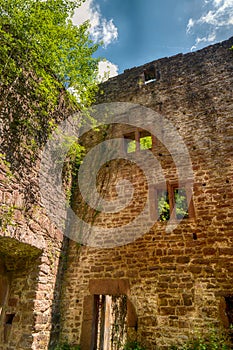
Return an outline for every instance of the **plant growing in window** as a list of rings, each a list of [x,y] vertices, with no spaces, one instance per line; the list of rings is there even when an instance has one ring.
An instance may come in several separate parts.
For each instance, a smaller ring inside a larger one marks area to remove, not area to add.
[[[180,187],[176,184],[168,184],[167,186],[163,184],[156,188],[155,195],[155,212],[157,213],[157,217],[158,221],[178,220],[194,217],[194,208],[192,198],[192,190],[190,186],[186,184]]]
[[[159,190],[158,190],[157,194],[158,202],[158,220],[161,221],[166,221],[170,219],[170,206],[169,201],[168,194],[167,190],[161,190],[163,189]]]
[[[188,207],[187,196],[185,188],[175,188],[174,191],[175,210],[175,215],[177,219],[189,218]]]
[[[140,150],[142,150],[151,149],[152,147],[152,136],[148,131],[144,130],[140,132],[139,133],[139,138]]]

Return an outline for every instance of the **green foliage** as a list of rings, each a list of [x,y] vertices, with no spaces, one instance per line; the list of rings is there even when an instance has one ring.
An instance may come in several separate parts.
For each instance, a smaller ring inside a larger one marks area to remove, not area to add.
[[[175,210],[175,214],[177,219],[187,218],[188,216],[188,206],[186,193],[185,189],[179,188],[175,188],[174,191]],[[166,190],[158,190],[157,194],[158,198],[158,212],[159,220],[162,221],[166,221],[170,219],[170,206],[169,202],[168,193]]]
[[[61,343],[63,344],[59,344],[53,349],[56,350],[81,350],[80,345],[72,346],[67,343]]]
[[[136,151],[136,140],[132,140],[128,141],[127,139],[127,153],[132,153]]]
[[[124,347],[124,350],[146,350],[145,348],[136,341],[132,341],[134,342],[127,342]]]
[[[140,149],[142,150],[151,149],[152,147],[152,137],[150,136],[144,136],[146,137],[141,137],[140,140]]]
[[[75,10],[84,0],[0,0],[0,38],[1,42],[0,49],[0,119],[7,137],[3,137],[5,143],[2,147],[6,150],[10,148],[12,153],[19,144],[28,151],[34,152],[38,146],[47,140],[47,136],[64,116],[78,109],[85,110],[92,102],[97,89],[98,60],[92,57],[97,48],[89,39],[87,22],[78,27],[73,24],[71,18]]]
[[[152,137],[150,136],[146,136],[144,137],[140,137],[139,144],[140,150],[144,150],[151,149],[152,147]],[[132,139],[133,140],[127,139],[126,140],[126,151],[127,153],[131,153],[136,152],[136,140]]]
[[[9,179],[9,178],[13,177],[13,175],[10,168],[10,164],[6,159],[6,155],[2,153],[0,153],[0,163],[2,163],[5,169],[5,173],[7,178]]]
[[[2,204],[0,208],[0,227],[1,231],[5,232],[7,228],[7,226],[14,226],[16,225],[14,221],[15,209],[17,208],[13,205],[9,205]]]
[[[16,83],[16,79],[24,74],[29,88],[33,88],[33,93],[43,98],[39,103],[49,102],[52,104],[57,101],[59,88],[68,86],[78,91],[80,103],[90,104],[89,94],[93,87],[93,75],[95,78],[97,71],[97,61],[91,56],[97,47],[90,42],[87,31],[88,27],[87,23],[78,27],[74,25],[70,19],[75,9],[80,5],[82,1],[62,0],[0,0],[0,11],[1,15],[0,28],[0,35],[2,44],[0,48],[0,64],[1,84],[8,86]]]
[[[67,136],[64,141],[64,142],[61,147],[65,147],[69,149],[63,168],[63,173],[64,185],[66,192],[66,197],[69,204],[71,204],[72,198],[72,194],[74,193],[77,186],[77,177],[80,166],[82,163],[86,151],[84,146],[80,145],[79,140],[76,138],[71,136]]]
[[[170,219],[170,208],[168,196],[168,192],[165,190],[159,190],[158,193],[158,212],[159,220],[162,221],[166,221]]]
[[[172,350],[228,350],[232,349],[232,345],[229,340],[225,331],[217,330],[215,328],[211,328],[208,334],[202,335],[198,334],[193,338],[191,339],[186,343],[180,346],[176,346],[174,345],[169,348]]]
[[[186,193],[185,189],[182,189],[178,188],[180,189],[175,189],[174,192],[175,203],[176,215],[177,219],[186,218],[188,217],[188,207]]]

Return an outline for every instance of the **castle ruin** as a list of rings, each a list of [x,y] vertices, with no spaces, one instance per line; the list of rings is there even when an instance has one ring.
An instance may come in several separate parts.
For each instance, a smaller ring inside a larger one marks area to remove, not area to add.
[[[117,138],[119,153],[100,166],[97,173],[97,187],[110,207],[104,212],[101,206],[93,210],[82,211],[85,207],[77,188],[73,194],[73,210],[92,226],[97,227],[95,236],[90,232],[80,240],[80,227],[74,227],[73,240],[65,237],[52,221],[41,201],[39,183],[40,153],[32,166],[29,159],[19,173],[11,173],[11,167],[2,154],[0,165],[1,226],[0,251],[0,350],[43,350],[54,346],[58,341],[81,346],[81,350],[120,349],[119,343],[131,339],[143,344],[148,350],[164,349],[173,344],[181,344],[194,334],[195,330],[206,329],[211,325],[228,330],[233,321],[233,213],[232,209],[233,193],[233,114],[233,53],[230,49],[233,45],[233,38],[195,52],[157,60],[136,68],[132,68],[102,84],[97,101],[97,112],[117,116],[113,123],[84,133],[81,140],[88,150],[104,142]],[[112,208],[111,201],[118,203]]]

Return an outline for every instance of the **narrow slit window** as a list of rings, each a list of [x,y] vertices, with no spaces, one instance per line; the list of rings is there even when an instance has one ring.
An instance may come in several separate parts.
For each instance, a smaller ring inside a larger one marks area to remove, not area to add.
[[[6,314],[5,318],[4,331],[4,341],[5,343],[9,340],[11,329],[15,315],[14,313],[12,314]]]

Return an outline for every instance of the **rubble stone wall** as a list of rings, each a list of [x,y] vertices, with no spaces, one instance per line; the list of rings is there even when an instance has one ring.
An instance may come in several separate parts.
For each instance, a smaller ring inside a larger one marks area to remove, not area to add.
[[[151,229],[138,239],[126,245],[105,249],[86,246],[81,246],[76,242],[70,241],[66,274],[63,285],[62,322],[62,337],[75,345],[80,343],[83,322],[92,318],[85,299],[101,292],[89,287],[100,281],[111,284],[111,280],[119,281],[127,280],[129,284],[127,297],[134,307],[137,317],[137,326],[128,327],[129,336],[142,343],[150,350],[156,347],[163,349],[172,344],[185,341],[198,328],[207,329],[211,324],[229,326],[225,307],[227,297],[233,294],[233,214],[232,210],[233,198],[233,144],[232,114],[233,106],[233,51],[228,50],[233,44],[232,39],[196,52],[162,59],[126,71],[122,74],[109,80],[101,86],[103,92],[98,99],[98,103],[129,102],[147,107],[169,120],[179,133],[186,145],[191,159],[194,180],[192,185],[194,215],[181,221],[175,229],[167,230],[167,222],[156,221]],[[139,188],[135,202],[140,198],[147,197],[148,189],[140,169],[135,165],[127,165],[118,163],[109,167],[112,180],[107,188],[113,189],[109,196],[110,200],[115,197],[114,189],[118,176],[122,178],[121,165],[123,174]],[[174,165],[169,159],[163,145],[158,144],[152,151],[162,165],[168,182],[176,178]],[[101,214],[96,217],[95,223],[107,227],[114,222],[114,214],[108,218]],[[118,216],[115,225],[125,224],[129,217],[135,217],[135,209],[128,206],[127,215]],[[156,80],[145,85],[145,72],[155,66]],[[81,350],[89,350],[87,344]],[[114,178],[114,170],[118,174]]]
[[[17,349],[21,350],[30,349],[42,350],[47,349],[50,343],[57,339],[59,311],[57,304],[59,299],[59,294],[61,279],[59,281],[60,267],[60,258],[62,253],[63,237],[61,233],[50,220],[41,202],[38,182],[40,158],[38,149],[35,160],[31,161],[30,156],[19,169],[14,169],[7,159],[7,154],[0,154],[0,263],[0,295],[2,295],[0,309],[0,350]]]

